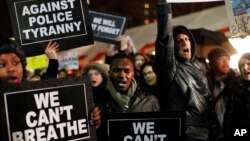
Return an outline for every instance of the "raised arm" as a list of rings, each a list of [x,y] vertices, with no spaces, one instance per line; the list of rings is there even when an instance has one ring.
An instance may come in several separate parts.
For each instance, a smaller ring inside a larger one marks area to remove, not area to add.
[[[164,79],[171,76],[171,73],[173,73],[175,60],[174,55],[174,49],[173,30],[171,21],[172,19],[171,5],[170,3],[166,3],[165,0],[160,0],[157,4],[158,23],[157,28],[157,36],[155,44],[156,56],[154,70],[155,68],[155,71],[159,77],[164,77]]]
[[[58,60],[58,56],[59,44],[56,42],[49,41],[45,49],[45,53],[49,60],[49,62],[47,70],[43,75],[42,73],[42,79],[53,78],[57,78],[58,68],[59,67]]]

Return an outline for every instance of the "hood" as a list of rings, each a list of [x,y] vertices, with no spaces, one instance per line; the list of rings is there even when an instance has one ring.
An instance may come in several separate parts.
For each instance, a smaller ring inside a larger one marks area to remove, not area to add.
[[[191,54],[192,58],[191,56],[191,62],[196,54],[196,45],[195,40],[192,33],[191,32],[187,27],[180,25],[177,26],[176,25],[173,29],[173,36],[174,38],[177,34],[181,33],[186,34],[190,37],[191,47]]]

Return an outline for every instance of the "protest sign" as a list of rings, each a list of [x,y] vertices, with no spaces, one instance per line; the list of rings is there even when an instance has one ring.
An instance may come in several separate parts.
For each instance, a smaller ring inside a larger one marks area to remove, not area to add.
[[[87,7],[87,4],[85,0],[39,0],[8,0],[9,10],[12,26],[12,27],[16,40],[19,44],[24,50],[26,56],[31,56],[43,54],[46,46],[49,40],[53,40],[57,41],[60,45],[60,50],[66,50],[87,45],[93,44],[94,40],[91,25],[89,19],[89,15]]]
[[[227,14],[229,19],[229,25],[231,36],[237,37],[238,36],[244,36],[249,34],[250,32],[250,1],[248,0],[241,0],[243,1],[235,0],[227,0],[229,1],[225,1],[226,5]]]
[[[176,111],[154,112],[131,113],[121,114],[113,114],[107,115],[108,119],[107,120],[107,127],[108,141],[147,141],[145,140],[152,141],[167,141],[171,140],[180,141],[184,139],[183,136],[184,136],[185,128],[184,130],[185,122],[185,111],[179,110],[181,111]]]
[[[40,69],[48,67],[48,64],[46,55],[37,55],[39,56],[27,57],[26,62],[27,60],[27,64],[26,68],[27,70],[31,70]]]
[[[53,79],[36,82],[28,82],[20,84],[7,84],[1,88],[1,103],[0,108],[1,118],[0,122],[1,128],[1,140],[8,141],[39,141],[44,140],[65,141],[72,140],[90,141],[95,140],[95,126],[90,126],[89,121],[90,113],[93,107],[91,88],[87,82],[87,81],[81,78],[65,78],[63,79]]]
[[[58,70],[64,69],[69,70],[78,70],[79,68],[79,66],[78,55],[76,51],[72,51],[73,50],[69,51],[64,51],[59,53],[58,60],[59,66]]]
[[[92,27],[95,40],[97,40],[109,43],[116,43],[117,41],[117,37],[122,34],[123,34],[125,27],[126,22],[126,18],[124,17],[108,14],[96,12],[94,11],[90,11],[90,19]]]

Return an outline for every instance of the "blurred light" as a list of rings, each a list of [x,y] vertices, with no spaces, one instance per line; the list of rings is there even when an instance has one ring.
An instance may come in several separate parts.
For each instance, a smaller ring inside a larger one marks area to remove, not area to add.
[[[144,15],[148,16],[149,15],[149,11],[148,10],[144,10]]]
[[[208,65],[209,63],[209,59],[205,59],[205,61]]]
[[[231,56],[230,63],[230,67],[234,69],[238,69],[238,61],[239,59],[242,55],[243,54],[247,52],[250,52],[249,46],[250,44],[250,36],[246,36],[245,38],[239,38],[241,37],[235,38],[229,38],[229,41],[234,47],[238,53],[235,54]]]
[[[145,3],[144,6],[145,9],[148,9],[150,7],[148,3]]]
[[[151,51],[153,52],[150,54],[155,55],[155,51]]]
[[[149,19],[145,19],[144,22],[144,24],[149,24],[150,23]]]

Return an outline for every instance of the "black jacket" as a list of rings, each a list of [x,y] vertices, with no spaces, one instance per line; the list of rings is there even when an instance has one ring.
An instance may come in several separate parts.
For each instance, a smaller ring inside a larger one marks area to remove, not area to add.
[[[159,111],[160,109],[159,104],[157,98],[153,95],[145,92],[137,88],[137,89],[131,99],[128,107],[125,112],[123,110],[116,101],[112,98],[111,94],[107,90],[105,93],[105,99],[102,104],[101,109],[102,107],[102,113],[122,113],[141,112],[146,112]]]
[[[123,110],[118,103],[114,100],[109,92],[106,89],[104,99],[99,103],[98,104],[101,110],[102,114],[102,119],[100,128],[98,128],[97,133],[97,140],[106,141],[108,141],[107,137],[106,120],[106,115],[110,113],[123,113],[142,112],[150,112],[159,111],[160,109],[159,104],[157,98],[153,95],[140,90],[138,87],[134,94],[132,97],[128,107],[126,111],[123,111]]]
[[[224,92],[230,96],[224,117],[224,125],[225,135],[227,140],[230,140],[233,136],[235,132],[235,129],[249,129],[250,125],[250,82],[240,79],[238,79],[233,85],[224,91]]]
[[[159,79],[158,81],[161,86],[162,91],[166,94],[162,97],[167,100],[163,103],[165,104],[161,103],[161,107],[172,110],[186,109],[186,119],[186,125],[189,126],[201,127],[208,128],[208,102],[210,94],[206,77],[206,73],[201,64],[195,57],[195,42],[193,37],[191,33],[187,28],[183,26],[178,26],[174,28],[182,28],[188,32],[189,34],[191,45],[192,59],[188,61],[178,58],[174,51],[173,27],[171,25],[172,14],[171,11],[171,5],[166,3],[161,3],[157,5],[158,11],[158,30],[157,39],[155,43],[156,51],[155,65],[154,68],[157,74]]]

